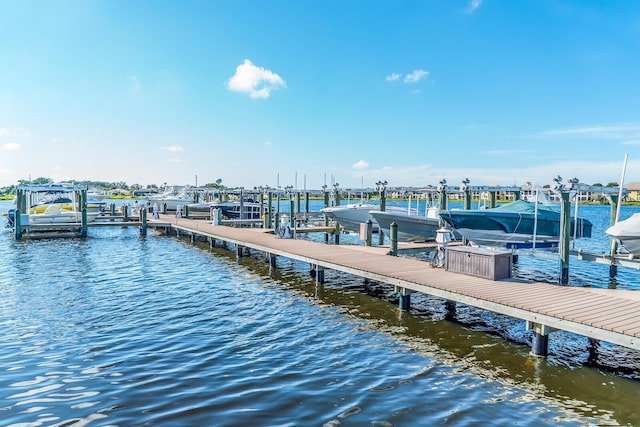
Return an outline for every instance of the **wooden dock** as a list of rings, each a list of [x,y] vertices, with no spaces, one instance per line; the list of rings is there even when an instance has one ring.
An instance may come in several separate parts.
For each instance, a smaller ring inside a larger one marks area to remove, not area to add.
[[[277,255],[309,263],[317,270],[331,269],[396,286],[400,295],[408,295],[412,292],[420,292],[491,311],[526,321],[528,328],[534,331],[534,345],[537,337],[546,338],[551,331],[562,330],[634,349],[640,350],[640,294],[634,291],[572,287],[513,279],[495,281],[446,271],[432,267],[426,262],[411,258],[389,256],[387,247],[374,247],[327,244],[299,239],[281,239],[261,228],[234,228],[226,226],[214,226],[207,222],[161,215],[159,219],[149,219],[149,227],[165,227],[181,234],[200,235],[213,241],[219,240],[264,252],[274,260]]]

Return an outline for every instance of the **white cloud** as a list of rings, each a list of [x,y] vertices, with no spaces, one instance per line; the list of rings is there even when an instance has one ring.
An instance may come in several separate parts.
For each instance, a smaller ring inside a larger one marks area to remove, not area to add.
[[[8,151],[16,151],[20,149],[21,149],[22,145],[18,143],[7,143],[2,146],[3,150]]]
[[[181,159],[177,158],[172,158],[167,160],[169,161],[167,162],[174,163],[180,163],[181,161]]]
[[[467,13],[472,13],[479,8],[482,4],[483,0],[471,0],[468,5],[467,9],[466,10]]]
[[[630,140],[622,142],[623,145],[640,145],[640,139],[636,139],[638,140]]]
[[[227,83],[228,90],[249,94],[250,98],[268,98],[272,90],[282,88],[286,88],[286,82],[278,75],[269,70],[254,65],[251,61],[247,59],[240,65],[236,69],[236,73],[231,77]]]
[[[385,77],[385,80],[388,81],[396,81],[400,79],[401,75],[396,73],[393,73]]]
[[[169,146],[166,146],[161,148],[162,150],[175,153],[184,151],[184,148],[180,145],[173,145]]]
[[[411,84],[416,83],[425,78],[429,75],[429,72],[421,69],[416,69],[418,70],[415,70],[411,73],[406,75],[404,79],[404,83],[406,83]]]
[[[268,141],[264,141],[264,147],[267,149],[271,149],[273,145],[272,142]]]
[[[640,136],[640,125],[636,124],[607,124],[603,125],[590,125],[572,128],[551,130],[543,132],[542,135],[549,136],[595,136],[605,138],[630,138],[634,139]]]
[[[22,128],[14,128],[12,129],[8,128],[0,128],[0,137],[27,137],[32,136],[30,132]]]
[[[360,160],[356,162],[350,166],[354,169],[359,170],[363,170],[369,167],[370,165],[369,163],[363,160]]]

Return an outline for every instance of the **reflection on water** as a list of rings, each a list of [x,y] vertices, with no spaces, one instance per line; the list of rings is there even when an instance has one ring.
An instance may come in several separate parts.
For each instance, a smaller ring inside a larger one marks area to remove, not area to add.
[[[0,384],[0,415],[5,425],[418,425],[430,424],[475,425],[639,425],[640,416],[634,413],[640,390],[638,381],[589,367],[589,340],[559,331],[551,336],[549,359],[533,358],[529,353],[529,336],[522,322],[458,304],[455,322],[447,321],[443,300],[414,293],[411,312],[399,311],[391,288],[337,272],[327,270],[325,285],[315,283],[305,264],[278,258],[278,269],[272,269],[260,253],[237,260],[234,252],[156,235],[140,238],[136,229],[92,228],[90,238],[15,243],[7,233],[0,233]],[[634,377],[639,365],[636,352],[600,343],[597,362],[629,367],[623,374]],[[518,266],[519,274],[536,274],[537,262],[549,271],[548,261],[525,258]],[[618,286],[635,289],[636,279],[629,271],[618,275]],[[578,266],[572,279],[588,281],[600,274]],[[602,287],[610,286],[605,274]]]

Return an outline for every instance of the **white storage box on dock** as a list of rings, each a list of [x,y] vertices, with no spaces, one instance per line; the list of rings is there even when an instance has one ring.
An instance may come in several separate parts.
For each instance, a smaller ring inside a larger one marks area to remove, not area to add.
[[[451,272],[460,273],[492,280],[501,280],[511,277],[512,263],[512,253],[508,251],[500,251],[483,248],[464,246],[451,246],[446,248],[445,255],[445,270]]]
[[[363,222],[365,223],[360,223],[359,236],[360,239],[362,240],[366,240],[368,235],[368,228],[373,226],[372,225],[371,223]]]

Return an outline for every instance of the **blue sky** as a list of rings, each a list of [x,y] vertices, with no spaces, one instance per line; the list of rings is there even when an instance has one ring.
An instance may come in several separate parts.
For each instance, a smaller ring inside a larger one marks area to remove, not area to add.
[[[434,186],[443,178],[454,184],[468,177],[473,185],[549,184],[556,175],[589,183],[619,181],[625,152],[630,156],[625,182],[640,180],[640,6],[636,1],[546,0],[375,0],[57,1],[0,1],[0,187],[40,176],[61,180],[125,181],[129,184],[188,184],[213,182],[219,178],[228,186],[292,185],[314,189],[337,180],[341,187],[371,187],[380,179],[394,186]]]

